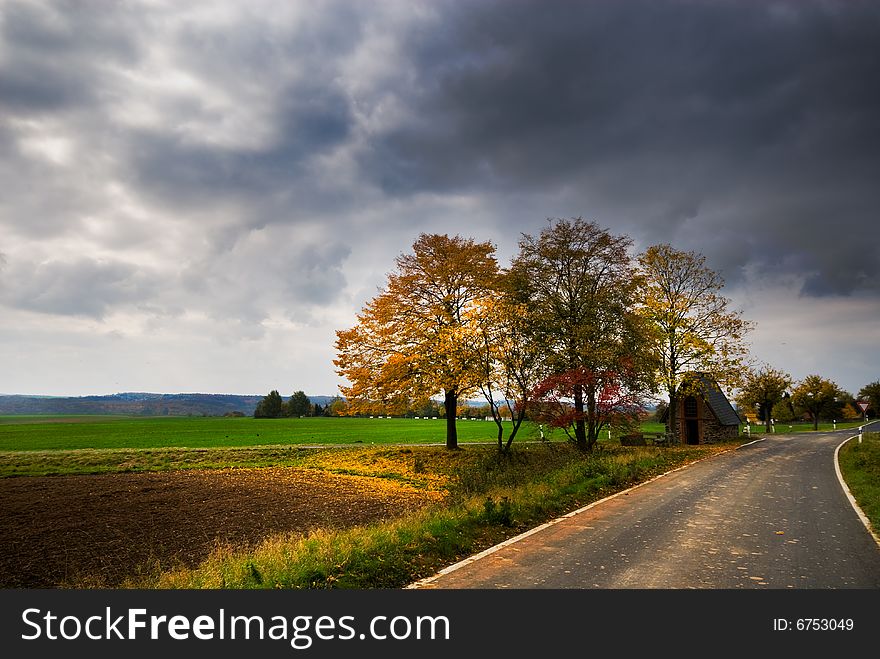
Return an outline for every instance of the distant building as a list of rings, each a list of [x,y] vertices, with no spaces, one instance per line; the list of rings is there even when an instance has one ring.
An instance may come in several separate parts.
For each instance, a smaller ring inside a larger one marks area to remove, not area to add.
[[[700,444],[711,443],[739,437],[740,417],[715,380],[705,374],[696,373],[692,376],[696,381],[698,393],[681,396],[678,401],[676,419],[679,430],[679,440],[685,444]],[[669,427],[669,409],[661,418]]]

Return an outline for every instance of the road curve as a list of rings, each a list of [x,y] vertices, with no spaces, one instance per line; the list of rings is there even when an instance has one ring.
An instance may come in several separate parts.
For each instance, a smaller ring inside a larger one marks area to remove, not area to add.
[[[834,451],[853,431],[821,433],[780,434],[704,460],[567,517],[413,585],[417,588],[533,588],[673,589],[696,588],[737,589],[811,589],[880,588],[880,548],[849,502],[835,472]]]

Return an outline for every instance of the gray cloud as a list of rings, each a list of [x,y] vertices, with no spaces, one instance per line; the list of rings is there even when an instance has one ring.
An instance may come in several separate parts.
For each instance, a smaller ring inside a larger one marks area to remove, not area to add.
[[[100,318],[111,309],[141,300],[155,292],[156,284],[146,273],[122,262],[104,262],[81,258],[74,261],[50,261],[31,267],[27,264],[11,263],[0,282],[0,300],[12,307],[60,315],[78,315]]]
[[[391,195],[408,195],[419,191],[512,190],[580,186],[585,213],[598,204],[640,237],[680,240],[690,247],[707,246],[733,281],[738,277],[737,261],[725,257],[726,243],[749,242],[748,258],[772,269],[800,250],[814,269],[804,294],[847,293],[880,280],[877,261],[869,258],[856,267],[845,249],[829,250],[826,236],[830,213],[842,238],[857,232],[875,237],[880,233],[870,216],[880,198],[874,179],[880,168],[880,127],[871,119],[880,113],[880,90],[873,82],[873,62],[880,60],[880,9],[870,4],[784,3],[508,3],[454,5],[444,28],[413,36],[412,54],[419,63],[421,85],[409,98],[412,119],[376,137],[362,155],[364,168]],[[696,234],[711,227],[709,238]]]
[[[99,2],[67,3],[10,2],[1,7],[0,38],[4,45],[4,56],[0,71],[0,106],[11,112],[51,112],[96,102],[94,80],[108,62],[130,62],[137,54],[136,43],[130,36],[133,23],[113,5]]]
[[[740,296],[758,288],[824,301],[842,298],[880,309],[880,256],[862,248],[879,240],[880,90],[873,79],[880,56],[880,7],[869,2],[597,1],[378,2],[126,3],[9,1],[0,8],[0,247],[8,261],[0,273],[0,303],[6,312],[95,319],[110,333],[114,313],[140,318],[118,328],[126,338],[155,322],[172,346],[175,327],[215,327],[224,341],[265,341],[286,326],[307,327],[314,345],[331,339],[420,231],[457,232],[496,242],[508,256],[521,232],[539,232],[546,217],[583,216],[633,238],[638,248],[662,241],[703,253]]]

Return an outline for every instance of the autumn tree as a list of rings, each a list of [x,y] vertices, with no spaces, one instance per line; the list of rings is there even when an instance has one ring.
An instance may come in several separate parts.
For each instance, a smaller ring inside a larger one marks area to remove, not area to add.
[[[446,447],[457,448],[456,415],[458,400],[476,388],[480,380],[480,371],[473,358],[469,316],[475,313],[479,301],[492,294],[498,271],[494,244],[453,236],[422,233],[415,242],[411,253],[399,256],[383,290],[364,306],[353,328],[337,332],[335,365],[338,373],[351,383],[340,389],[352,407],[378,402],[384,405],[405,410],[413,399],[422,399],[442,392],[446,412]]]
[[[861,416],[860,412],[856,412],[857,406],[857,402],[854,396],[849,392],[839,388],[834,404],[830,410],[832,419],[842,418],[851,420]]]
[[[862,414],[852,403],[845,403],[843,407],[841,412],[843,419],[849,421],[853,421],[861,418]]]
[[[347,402],[340,397],[335,397],[328,405],[330,416],[347,416],[349,413]]]
[[[750,369],[745,376],[745,380],[736,399],[738,405],[743,408],[754,407],[758,412],[758,417],[765,422],[766,432],[770,432],[775,407],[787,397],[792,380],[790,375],[764,364],[760,369]]]
[[[730,309],[730,301],[721,294],[724,284],[721,276],[706,266],[704,257],[696,253],[678,251],[666,243],[650,247],[638,257],[645,283],[640,313],[655,329],[653,345],[645,349],[653,349],[660,362],[659,376],[669,401],[669,433],[678,438],[677,410],[680,396],[702,393],[691,389],[698,386],[702,379],[689,377],[692,372],[704,373],[723,387],[733,388],[740,384],[748,352],[744,337],[752,326],[737,312]]]
[[[510,291],[501,285],[495,296],[486,298],[480,303],[478,312],[472,316],[472,340],[473,352],[480,370],[479,389],[487,402],[487,411],[497,426],[497,445],[499,452],[508,451],[528,413],[534,390],[545,370],[542,352],[529,331],[528,315],[525,308],[510,297]],[[510,430],[505,441],[505,422],[509,423]]]
[[[578,440],[574,434],[579,421],[585,421],[592,426],[596,435],[605,427],[613,423],[619,427],[637,428],[644,409],[644,403],[639,392],[628,389],[623,383],[627,380],[627,373],[616,369],[609,373],[581,367],[577,367],[567,371],[550,375],[539,384],[533,393],[536,419],[552,427],[562,429],[571,440]],[[578,387],[591,393],[594,399],[591,415],[579,413],[571,403]]]
[[[832,381],[815,374],[808,376],[794,387],[792,394],[792,401],[795,407],[807,413],[812,421],[814,430],[818,430],[818,424],[820,417],[828,417],[836,413],[838,399],[842,393],[839,387]]]
[[[595,443],[602,424],[599,398],[602,391],[618,387],[633,392],[650,389],[653,366],[651,354],[642,347],[646,340],[647,325],[633,312],[640,281],[628,252],[632,242],[628,237],[613,235],[593,222],[577,218],[569,220],[552,220],[538,236],[522,234],[518,252],[507,274],[516,300],[522,304],[533,343],[542,348],[544,362],[551,376],[566,378],[565,387],[570,386],[571,425],[574,442],[580,449],[589,450]],[[542,394],[560,393],[560,387],[541,387]]]

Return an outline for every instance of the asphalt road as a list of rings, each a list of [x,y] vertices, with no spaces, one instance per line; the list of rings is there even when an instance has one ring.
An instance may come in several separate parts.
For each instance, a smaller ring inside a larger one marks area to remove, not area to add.
[[[533,533],[461,563],[449,571],[416,584],[422,588],[593,588],[616,589],[636,588],[803,589],[880,588],[880,548],[857,515],[840,484],[834,467],[834,451],[853,430],[818,434],[780,434],[694,464],[550,524]]]

